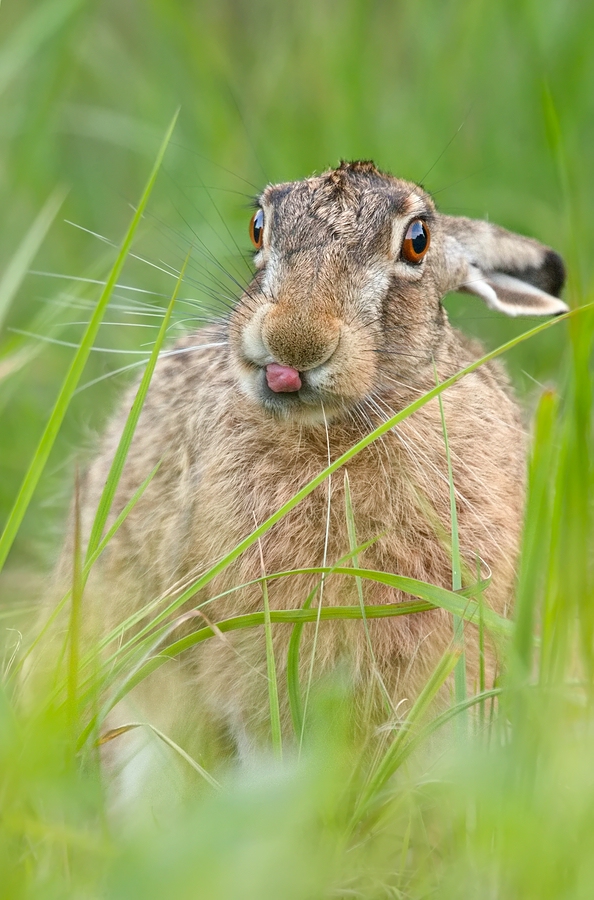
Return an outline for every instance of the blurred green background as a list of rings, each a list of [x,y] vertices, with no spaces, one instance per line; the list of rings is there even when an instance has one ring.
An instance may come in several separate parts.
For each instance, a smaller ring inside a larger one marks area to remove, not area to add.
[[[246,277],[248,203],[265,182],[298,178],[347,158],[372,158],[382,167],[426,185],[443,211],[488,218],[556,246],[571,263],[570,297],[590,284],[592,231],[585,214],[593,208],[594,60],[589,48],[594,32],[594,4],[557,0],[538,2],[345,2],[186,2],[182,0],[4,0],[0,12],[0,271],[5,269],[36,215],[56,187],[66,186],[68,196],[33,264],[34,271],[101,280],[115,250],[80,227],[116,242],[120,239],[173,110],[181,106],[180,120],[144,226],[139,252],[150,264],[130,260],[121,281],[130,286],[167,295],[173,280],[157,268],[179,267],[191,238],[238,279]],[[78,394],[12,555],[14,564],[44,564],[54,551],[80,446],[91,448],[126,375],[104,380]],[[4,520],[54,399],[72,349],[45,342],[32,363],[1,384],[0,523]],[[29,331],[72,344],[78,340],[90,305],[101,289],[92,283],[31,273],[21,286],[4,327],[4,344],[36,343],[10,329]],[[141,359],[159,316],[132,315],[132,304],[145,299],[159,309],[165,298],[122,290],[97,342],[106,352],[93,353],[85,383]],[[508,361],[520,392],[529,394],[535,383],[558,378],[564,364],[562,328],[522,346]],[[493,346],[527,326],[488,312],[476,299],[450,299],[451,316]],[[212,291],[236,296],[238,288],[211,262],[195,264],[185,295],[213,310]],[[179,304],[178,319],[195,316],[194,306]]]

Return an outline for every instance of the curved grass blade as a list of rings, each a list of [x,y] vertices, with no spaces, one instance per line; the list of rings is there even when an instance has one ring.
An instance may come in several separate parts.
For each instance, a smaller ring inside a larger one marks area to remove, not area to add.
[[[333,573],[374,580],[417,597],[431,604],[422,609],[441,607],[451,612],[456,611],[470,621],[476,621],[478,606],[468,598],[480,593],[488,586],[488,581],[480,582],[465,589],[458,594],[421,581],[378,571],[345,567],[338,564],[332,567],[313,567],[270,574],[234,587],[206,601],[202,606],[242,589],[267,581],[304,574],[322,574],[327,577]],[[158,631],[151,630],[151,624],[106,660],[105,664],[116,675],[133,657],[144,656],[149,648],[156,650],[164,637],[171,633],[172,625],[171,620]],[[359,607],[328,607],[326,613],[322,612],[321,619],[334,617],[355,618],[372,615],[369,610],[392,610],[404,608],[407,602],[374,607],[366,605],[363,611]],[[506,636],[511,633],[512,623],[487,609],[488,625],[495,634]],[[336,613],[332,610],[345,611],[358,609],[358,615]],[[121,635],[121,630],[116,629],[109,637],[110,641]],[[104,639],[95,650],[99,651],[107,645],[108,640]],[[372,543],[368,542],[356,549],[360,552]],[[307,600],[299,614],[305,609],[311,612]],[[272,617],[270,621],[281,621],[285,620]],[[128,653],[127,658],[122,659],[122,653]],[[294,620],[298,623],[303,620],[299,617]],[[312,594],[319,589],[318,584]],[[298,647],[293,652],[298,655]],[[240,615],[237,619],[243,621]]]
[[[263,598],[263,607],[267,670],[271,732],[273,750],[277,760],[282,761],[282,738],[278,689],[271,624],[270,610],[267,579],[265,575],[263,553],[260,545],[260,555],[263,579],[261,586]]]
[[[190,648],[215,636],[219,632],[225,633],[242,629],[263,626],[265,622],[264,611],[232,617],[206,626],[165,647],[158,655],[149,659],[134,671],[107,702],[98,717],[94,717],[84,730],[79,741],[79,747],[83,745],[87,738],[115,705],[119,702],[138,684],[164,664]],[[320,621],[337,620],[362,619],[361,610],[358,606],[324,607],[320,610],[314,609],[270,610],[270,622],[281,624],[316,622],[319,616]],[[402,603],[366,606],[366,614],[368,618],[387,618],[429,611],[435,608],[431,603],[421,600]]]
[[[167,735],[155,726],[149,723],[137,722],[139,723],[129,723],[110,730],[102,735],[96,745],[101,746],[111,741],[116,739],[120,736],[138,728],[148,728],[163,742],[172,749],[200,775],[209,785],[217,790],[220,790],[220,783],[180,746]]]
[[[159,651],[163,642],[186,616],[173,622],[169,622],[157,631],[152,631],[150,625],[141,630],[125,643],[121,643],[122,635],[146,614],[146,608],[141,615],[137,613],[127,619],[102,639],[96,646],[82,661],[82,666],[86,665],[111,643],[118,640],[118,649],[104,660],[104,669],[109,671],[111,680],[118,677],[131,664],[137,666],[153,654]],[[197,607],[197,611],[221,598],[257,584],[262,584],[264,577],[252,581],[234,586],[221,593],[210,598]],[[355,553],[362,553],[376,542],[378,538],[374,537],[355,548]],[[308,609],[319,586],[319,581],[303,607]],[[352,558],[353,553],[349,552],[339,559],[337,565],[342,564]],[[98,549],[96,556],[108,541],[111,534],[111,529]],[[298,666],[298,645],[297,648],[296,689],[299,693]],[[61,602],[62,607],[70,595],[69,593]],[[293,628],[301,630],[301,626],[298,622]],[[286,573],[276,573],[274,577],[280,577]],[[93,675],[92,682],[96,682],[96,675]],[[289,646],[289,657],[292,652]]]
[[[477,616],[478,606],[470,600],[462,601],[473,592],[478,592],[485,585],[479,585],[466,589],[464,594],[457,594],[442,588],[412,579],[371,570],[337,566],[333,567],[315,567],[282,573],[282,578],[296,574],[318,573],[328,575],[333,573],[372,579],[420,597],[420,601],[405,601],[401,603],[367,606],[363,614],[360,606],[324,607],[320,610],[305,609],[293,610],[270,610],[270,623],[308,622],[343,619],[382,618],[428,611],[440,606],[451,612],[456,611],[471,621]],[[136,667],[104,707],[99,716],[100,720],[136,685],[170,659],[219,632],[224,632],[263,625],[265,621],[264,613],[260,612],[233,617],[198,630],[162,649],[159,654]],[[491,610],[486,610],[489,625],[496,633],[511,634],[512,623],[499,616]],[[97,719],[93,717],[81,736],[81,744],[95,728]],[[253,581],[255,583],[281,576],[277,574]]]

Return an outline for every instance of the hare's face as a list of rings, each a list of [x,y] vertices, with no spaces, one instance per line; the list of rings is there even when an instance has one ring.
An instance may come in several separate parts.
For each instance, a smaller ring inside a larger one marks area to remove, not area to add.
[[[440,301],[446,291],[461,287],[481,295],[491,306],[504,306],[497,296],[508,293],[508,312],[561,312],[566,306],[544,292],[558,287],[560,258],[536,242],[515,236],[487,224],[438,215],[431,197],[418,186],[379,172],[372,163],[352,163],[305,181],[268,186],[259,199],[251,234],[258,249],[255,259],[257,271],[232,318],[230,332],[231,348],[242,388],[256,402],[273,414],[310,423],[336,417],[398,377],[413,383],[422,368],[431,368],[449,328]],[[520,270],[533,273],[527,284],[510,275]],[[524,288],[520,301],[517,284]],[[508,282],[494,286],[497,278]],[[481,254],[489,258],[483,266]]]

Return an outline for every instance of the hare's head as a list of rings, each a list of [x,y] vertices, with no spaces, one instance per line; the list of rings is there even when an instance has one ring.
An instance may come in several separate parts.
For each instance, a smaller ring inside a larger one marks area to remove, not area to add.
[[[302,181],[268,186],[261,195],[250,228],[256,250],[256,275],[242,297],[231,321],[230,340],[240,382],[247,395],[273,414],[310,422],[336,417],[363,399],[368,393],[399,377],[409,382],[425,367],[432,367],[451,333],[440,301],[448,291],[461,290],[478,295],[490,307],[510,315],[556,315],[568,309],[558,296],[564,281],[563,261],[555,252],[532,239],[516,235],[490,223],[438,214],[432,199],[421,187],[380,172],[371,162],[355,162]]]

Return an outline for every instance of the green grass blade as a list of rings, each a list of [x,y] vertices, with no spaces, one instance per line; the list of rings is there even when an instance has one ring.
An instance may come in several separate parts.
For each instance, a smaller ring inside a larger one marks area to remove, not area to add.
[[[190,258],[191,251],[189,251],[183,264],[172,295],[163,319],[147,365],[128,416],[104,486],[93,524],[86,552],[86,563],[95,552],[100,542],[111,508],[129,450],[146,397],[162,345],[166,336],[171,316]]]
[[[3,326],[11,304],[19,289],[33,261],[65,199],[66,193],[65,189],[59,188],[52,193],[28,230],[0,280],[0,331]]]
[[[115,262],[74,358],[71,363],[59,394],[30,466],[26,474],[0,539],[0,570],[2,569],[26,511],[45,466],[72,397],[83,371],[113,290],[122,269],[152,190],[177,119],[177,112],[169,127],[159,150],[156,161],[122,244]]]
[[[556,423],[558,404],[555,394],[547,390],[541,397],[536,415],[534,439],[529,463],[527,500],[515,606],[515,630],[511,646],[510,675],[516,682],[524,682],[531,674],[534,640],[534,630],[546,568],[542,562],[548,558],[550,547],[550,485],[555,453]]]
[[[464,617],[469,621],[478,622],[478,605],[469,599],[472,595],[484,589],[486,582],[471,586],[457,594],[445,589],[420,581],[379,571],[341,566],[337,564],[332,567],[312,567],[270,574],[235,587],[201,604],[203,606],[224,596],[262,582],[305,574],[321,574],[327,577],[333,573],[373,580],[419,598],[424,602],[422,609],[440,607]],[[143,653],[146,647],[160,642],[161,635],[169,632],[171,625],[170,620],[161,631],[154,632],[153,623],[144,629],[131,641],[121,647],[116,655],[105,661],[112,668],[118,653],[128,651],[136,642]],[[487,625],[495,635],[506,636],[512,634],[513,624],[487,608],[484,612]],[[321,614],[321,618],[362,618],[361,607],[340,606],[331,608]],[[382,616],[381,610],[385,610],[387,616],[393,615],[395,610],[407,609],[407,602],[377,606],[366,606],[364,614],[370,617]],[[273,611],[271,615],[271,621],[285,621],[277,615],[287,611]],[[121,638],[122,628],[114,630],[109,640]],[[307,604],[299,612],[316,615]],[[312,621],[307,617],[298,616],[295,621]],[[106,646],[105,642],[98,645],[99,651]],[[358,611],[357,615],[352,615],[353,609]],[[312,593],[318,590],[319,584]]]
[[[300,664],[300,645],[304,622],[300,621],[295,623],[293,627],[287,653],[287,686],[291,717],[296,738],[300,739],[303,732],[304,723],[303,718],[303,706],[301,692],[299,672]],[[320,587],[319,582],[305,599],[302,610],[308,611]]]
[[[79,475],[77,470],[75,485],[74,516],[73,567],[72,566],[71,610],[68,634],[69,649],[68,664],[68,696],[67,703],[71,727],[75,725],[78,702],[79,652],[82,598],[83,594],[81,532],[80,509],[80,488]]]
[[[375,677],[378,678],[384,701],[387,714],[394,713],[393,705],[378,668],[365,613],[365,604],[361,577],[356,576],[355,582],[366,638]],[[352,554],[352,560],[355,568],[359,567],[358,559],[356,527],[354,517],[348,472],[345,469],[344,478],[345,504],[345,512],[350,550]]]
[[[450,500],[451,534],[452,582],[452,591],[459,591],[462,586],[462,566],[460,548],[455,488],[449,443],[442,397],[441,394],[438,398],[447,465]],[[464,640],[463,619],[456,614],[453,618],[454,644],[460,652],[460,656],[456,665],[454,676],[454,687],[456,704],[462,703],[466,697],[466,659],[464,649]],[[437,372],[435,368],[436,380],[437,382]]]
[[[86,666],[112,643],[117,642],[117,650],[104,660],[104,665],[110,674],[110,682],[131,664],[136,665],[140,659],[145,658],[147,652],[157,652],[161,647],[163,640],[176,627],[176,622],[169,621],[167,625],[155,631],[150,624],[137,632],[127,641],[123,642],[123,635],[148,615],[152,604],[148,604],[143,610],[135,613],[98,641],[94,646],[93,651],[87,654],[81,661],[82,667]],[[248,582],[234,586],[204,601],[197,607],[197,611],[218,600],[249,587],[262,584],[264,578],[262,577]],[[362,552],[374,543],[377,538],[373,538],[359,546],[356,552]],[[100,552],[109,539],[111,529],[102,542],[97,552]],[[277,573],[273,576],[266,576],[267,581],[272,577],[279,578],[293,573]],[[337,564],[341,564],[351,558],[350,552],[340,559]],[[69,592],[60,602],[62,606],[70,596]],[[319,583],[312,593],[313,597],[319,588]],[[104,689],[110,685],[104,684]],[[44,628],[48,628],[48,622]]]
[[[260,551],[263,576],[261,587],[262,591],[264,608],[263,613],[263,620],[265,637],[267,672],[272,744],[274,754],[278,760],[282,762],[282,738],[278,689],[272,632],[268,590],[267,582],[264,571],[264,559]]]
[[[212,787],[217,790],[220,790],[221,784],[180,746],[167,735],[155,726],[149,723],[133,722],[117,727],[102,735],[97,744],[101,746],[111,741],[116,739],[120,736],[138,728],[147,728],[153,732],[160,740],[173,750]]]

